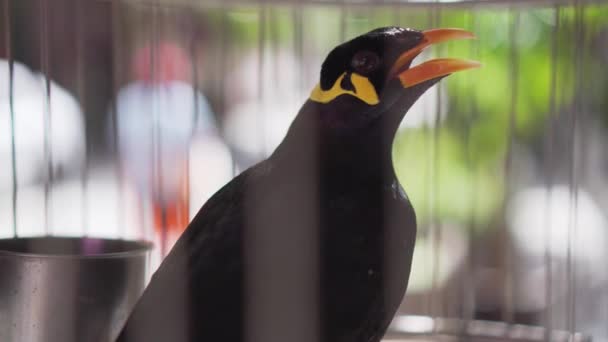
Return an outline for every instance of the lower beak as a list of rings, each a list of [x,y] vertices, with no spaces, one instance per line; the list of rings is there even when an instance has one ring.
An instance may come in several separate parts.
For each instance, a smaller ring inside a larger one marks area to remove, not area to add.
[[[447,75],[456,72],[480,67],[482,64],[476,61],[448,58],[434,59],[413,67],[409,67],[413,59],[417,56],[427,47],[434,44],[446,41],[461,39],[474,39],[475,37],[473,33],[460,29],[435,29],[423,31],[424,38],[422,42],[417,46],[403,53],[397,60],[393,66],[389,74],[390,79],[395,78],[399,78],[403,86],[407,88],[431,79]]]

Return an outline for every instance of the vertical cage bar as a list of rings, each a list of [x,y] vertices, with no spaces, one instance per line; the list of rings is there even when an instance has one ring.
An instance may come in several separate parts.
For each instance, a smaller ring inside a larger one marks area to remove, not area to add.
[[[190,150],[198,125],[201,120],[202,114],[200,111],[200,100],[199,93],[202,93],[199,81],[198,51],[196,42],[193,37],[195,33],[194,27],[196,18],[196,14],[192,13],[190,14],[180,11],[174,11],[176,17],[183,15],[187,17],[189,24],[186,34],[188,36],[187,47],[191,61],[191,76],[193,91],[193,111],[191,125],[191,130],[189,135],[188,144],[185,157],[186,159],[185,173],[186,181],[185,207],[186,207],[187,222],[189,222],[191,213],[190,206],[191,185],[190,178]],[[180,229],[185,228],[186,227],[180,227]]]
[[[124,70],[121,64],[122,60],[123,44],[122,35],[121,14],[126,7],[121,8],[121,3],[118,1],[112,1],[112,16],[111,20],[112,30],[112,49],[113,53],[112,68],[112,89],[111,112],[114,154],[115,157],[114,172],[116,179],[117,202],[116,209],[116,223],[119,228],[119,233],[122,237],[126,228],[125,222],[124,203],[124,197],[122,192],[124,177],[123,173],[122,156],[120,148],[121,141],[120,136],[120,127],[117,100],[118,92],[120,88],[120,75],[123,75]]]
[[[339,36],[340,42],[344,42],[346,40],[347,30],[347,20],[348,10],[346,0],[341,0],[339,5],[340,15],[340,19]]]
[[[293,13],[294,35],[294,46],[295,54],[297,59],[302,62],[304,59],[304,44],[303,40],[304,35],[303,30],[303,15],[304,9],[300,2],[296,2],[293,6]],[[297,83],[296,87],[299,94],[304,90],[304,63],[301,63],[298,69],[297,74]]]
[[[153,125],[151,125],[152,146],[153,176],[156,189],[152,191],[153,201],[157,202],[160,209],[160,248],[161,258],[165,257],[167,253],[168,243],[168,231],[167,212],[165,202],[165,196],[163,188],[164,181],[163,169],[162,142],[161,115],[159,105],[159,92],[161,91],[158,86],[153,86],[152,111],[152,115]],[[151,36],[151,47],[149,50],[151,82],[154,85],[158,84],[157,74],[159,46],[159,36],[160,32],[159,21],[159,5],[153,4],[151,7],[151,26],[150,30]]]
[[[509,83],[512,90],[509,114],[509,123],[507,141],[507,152],[504,166],[505,182],[505,204],[511,197],[510,191],[512,184],[511,176],[513,153],[513,146],[515,138],[517,123],[517,108],[519,92],[519,55],[517,37],[518,31],[520,24],[520,13],[518,9],[511,8],[510,13],[511,20],[509,28]],[[514,248],[504,224],[503,233],[507,245],[504,250],[504,261],[503,265],[505,275],[503,301],[502,320],[507,323],[514,323],[514,314],[515,286],[516,282],[514,268]]]
[[[392,21],[392,25],[396,26],[400,26],[401,15],[400,11],[401,7],[401,5],[397,3],[395,3],[391,6],[392,8],[392,12],[393,10],[391,21]]]
[[[50,29],[49,24],[49,15],[48,0],[40,0],[40,8],[41,24],[40,33],[41,65],[41,70],[44,76],[44,90],[45,90],[43,111],[44,143],[43,149],[44,153],[45,168],[46,176],[44,182],[44,230],[46,235],[53,235],[51,228],[52,220],[52,210],[51,205],[52,199],[53,173],[52,144],[52,131],[51,94],[49,55],[49,48],[48,41],[49,37],[48,30]]]
[[[475,245],[475,234],[477,227],[476,217],[478,189],[477,164],[472,155],[471,131],[476,119],[478,115],[477,97],[471,94],[469,103],[470,113],[466,127],[465,139],[466,153],[466,163],[468,164],[470,181],[471,187],[470,191],[471,205],[471,210],[469,218],[470,222],[467,228],[467,245],[469,246],[466,264],[466,272],[467,276],[464,277],[463,292],[462,318],[465,322],[474,319],[476,303],[475,290],[475,268],[477,255]],[[470,42],[470,54],[472,59],[479,60],[480,51],[479,40],[483,39],[480,35],[478,11],[472,10],[469,17],[469,25],[478,37],[478,39]],[[462,75],[466,78],[467,83],[474,82],[473,78],[467,75]],[[466,335],[466,326],[462,328],[461,333]],[[459,337],[466,338],[464,335]]]
[[[230,40],[229,31],[228,12],[230,8],[224,6],[224,2],[220,7],[221,15],[220,13],[219,48],[218,50],[219,54],[218,58],[219,64],[219,78],[218,76],[219,84],[219,103],[218,112],[220,118],[227,118],[226,90],[226,83],[225,81],[228,68],[228,62],[230,59],[230,47],[228,43]],[[234,147],[230,147],[231,167],[232,177],[236,176],[238,172],[237,156],[236,156]],[[219,124],[224,124],[221,120]]]
[[[85,10],[82,1],[76,1],[76,84],[77,98],[79,99],[83,114],[85,115],[85,125],[83,137],[84,137],[85,150],[83,164],[80,175],[82,195],[81,202],[81,228],[84,236],[88,236],[90,233],[88,222],[88,196],[89,174],[89,166],[90,143],[87,131],[87,122],[86,117],[88,112],[87,109],[85,80],[85,65],[84,56],[85,32],[86,26],[84,23]]]
[[[258,10],[258,31],[257,50],[258,54],[257,77],[257,99],[258,103],[257,120],[256,119],[257,125],[258,143],[260,147],[258,159],[265,159],[268,153],[266,146],[266,124],[265,104],[264,61],[266,57],[265,49],[267,12],[268,8],[265,3],[260,3]]]
[[[278,62],[280,51],[280,37],[279,32],[278,21],[279,15],[275,9],[272,7],[268,9],[268,26],[269,54],[271,60],[269,64],[269,78],[272,77],[273,82],[271,82],[273,89],[269,89],[271,93],[275,92],[281,87],[280,66]],[[276,59],[273,63],[272,59]],[[272,74],[270,77],[270,73]]]
[[[435,276],[436,281],[440,279],[441,271],[441,255],[443,235],[443,225],[441,219],[441,203],[440,199],[441,195],[441,141],[440,136],[441,132],[443,91],[443,87],[441,83],[436,86],[437,91],[435,99],[436,107],[435,120],[433,130],[434,150],[433,154],[434,176],[433,174],[434,182],[433,197],[435,213],[434,216],[436,232],[434,246],[435,244],[435,255],[434,259],[436,263]],[[450,296],[445,296],[444,291],[440,290],[443,294],[439,297],[443,304],[438,306],[438,312],[441,317],[447,315],[447,299]],[[437,6],[435,10],[434,19],[435,24],[434,27],[441,27],[442,13],[442,6]],[[436,46],[436,55],[441,56],[445,49],[443,44]]]
[[[568,240],[567,251],[566,278],[567,276],[567,304],[566,329],[573,335],[576,330],[576,254],[577,251],[575,242],[577,238],[576,231],[578,219],[578,195],[579,189],[577,152],[579,152],[579,121],[582,115],[582,97],[584,93],[582,89],[584,84],[582,80],[583,61],[582,48],[584,48],[584,7],[579,0],[574,0],[574,7],[575,16],[574,25],[574,40],[576,47],[574,54],[575,63],[574,68],[575,75],[574,80],[574,99],[573,110],[569,130],[569,134],[571,141],[569,155],[569,163],[568,178],[570,196],[569,219],[567,231]]]
[[[564,149],[565,174],[562,180],[564,186],[568,185],[569,169],[568,161],[569,153],[568,146],[571,146],[570,136],[562,132],[568,131],[571,120],[571,109],[569,107],[572,103],[567,102],[574,90],[575,86],[572,81],[566,86],[566,76],[561,77],[559,72],[556,80],[557,81],[556,90],[557,104],[563,103],[563,108],[556,107],[556,111],[558,115],[563,116],[562,120],[556,123],[556,132],[561,132],[564,137],[562,138],[567,146]],[[567,3],[563,8],[563,12],[560,16],[561,27],[564,37],[559,37],[560,41],[569,42],[568,38],[572,26],[568,19],[568,13],[572,8],[572,3]],[[563,329],[567,324],[567,303],[563,304],[560,307],[556,306],[556,310],[553,311],[553,316],[552,321],[555,329],[559,328]],[[567,274],[566,272],[567,268],[562,257],[559,261],[555,263],[556,267],[552,270],[553,276],[556,280],[568,282]],[[563,52],[558,49],[558,54],[564,54],[565,57],[573,61],[575,52],[572,48]],[[574,68],[569,62],[564,70],[564,75],[568,74],[572,74],[572,78],[574,78],[573,72]],[[563,287],[567,290],[567,284]],[[561,292],[563,290],[558,288]]]
[[[435,114],[431,137],[431,172],[430,191],[429,195],[431,204],[431,231],[433,251],[432,280],[432,295],[434,300],[431,304],[431,315],[435,318],[443,317],[444,313],[445,297],[440,283],[441,264],[442,223],[440,217],[440,203],[439,199],[440,195],[440,155],[441,151],[440,146],[441,106],[442,97],[440,85],[436,85],[435,108]],[[440,6],[436,5],[431,8],[429,12],[430,27],[440,27],[442,11]],[[434,46],[433,48],[435,55],[440,55],[442,50],[442,46]],[[434,1],[438,4],[438,0]]]
[[[305,27],[305,22],[304,15],[305,11],[304,7],[300,7],[297,18],[298,18],[297,24],[298,36],[298,50],[297,59],[301,62],[298,71],[299,88],[300,93],[304,93],[310,91],[310,89],[307,89],[306,76],[310,70],[305,63],[307,55],[306,51],[308,47],[306,43],[307,43]],[[319,72],[316,69],[315,72]]]
[[[426,215],[429,219],[428,225],[425,229],[422,235],[428,245],[431,245],[433,237],[433,204],[431,195],[433,186],[431,177],[425,177],[425,187],[424,192],[425,196],[424,200],[426,203]],[[435,266],[435,261],[431,259],[433,255],[429,255],[430,262],[426,263],[425,268],[430,274],[432,280],[431,289],[425,296],[424,305],[424,313],[430,316],[434,315],[433,307],[434,303],[433,300],[436,290],[436,283],[434,278]],[[425,141],[422,145],[425,150],[421,153],[426,156],[429,156],[432,151],[431,144],[432,144],[429,124],[425,119],[422,125],[422,129]],[[432,174],[432,158],[428,157],[425,159],[426,163],[424,166],[427,174]],[[433,23],[432,9],[429,9],[426,17],[426,21],[429,27],[432,27]]]
[[[10,123],[11,145],[11,170],[12,178],[11,201],[11,212],[13,224],[13,238],[18,236],[17,210],[18,188],[16,149],[15,113],[14,108],[14,62],[12,48],[12,29],[11,12],[12,8],[11,4],[11,0],[4,0],[5,10],[4,12],[5,16],[4,21],[5,41],[8,64],[9,80],[8,78],[9,85],[8,92]]]
[[[589,139],[588,128],[589,120],[588,108],[586,104],[589,89],[585,80],[585,72],[588,60],[586,58],[587,53],[584,49],[589,49],[589,45],[587,39],[587,34],[586,5],[578,1],[576,20],[578,24],[577,37],[576,41],[578,46],[576,50],[577,58],[576,69],[577,87],[578,95],[576,96],[577,104],[575,111],[576,119],[578,123],[576,126],[576,133],[574,137],[573,152],[574,165],[573,208],[574,213],[572,231],[572,257],[573,255],[571,280],[572,296],[571,302],[572,310],[571,317],[572,321],[571,332],[573,335],[580,329],[578,321],[578,317],[580,311],[578,302],[579,298],[579,284],[585,282],[584,278],[579,277],[578,270],[579,269],[578,262],[580,256],[585,253],[580,247],[578,243],[579,239],[579,228],[585,228],[580,225],[582,220],[579,209],[579,197],[581,189],[586,190],[587,168],[589,164],[587,156],[587,144]]]
[[[545,269],[545,307],[544,328],[545,326],[544,340],[548,342],[551,341],[551,332],[553,328],[552,320],[553,318],[553,309],[552,300],[553,294],[552,281],[553,277],[552,262],[552,249],[551,245],[552,237],[552,222],[551,218],[552,196],[552,190],[554,179],[554,174],[555,164],[553,147],[554,141],[554,132],[555,126],[554,121],[557,116],[557,101],[556,97],[557,71],[558,68],[557,59],[559,48],[559,41],[561,6],[556,6],[553,11],[554,17],[551,46],[551,69],[550,80],[549,109],[548,126],[547,133],[545,137],[544,159],[545,169],[545,186],[546,190],[545,205],[545,211],[544,215],[545,219],[544,231],[545,241],[544,259]]]

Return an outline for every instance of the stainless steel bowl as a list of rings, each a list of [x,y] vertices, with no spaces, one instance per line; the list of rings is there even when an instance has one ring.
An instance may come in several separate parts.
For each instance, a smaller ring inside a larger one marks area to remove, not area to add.
[[[147,262],[151,244],[146,242],[85,238],[40,237],[30,238],[0,239],[0,341],[59,342],[104,342],[113,340],[118,333],[132,308],[145,287]]]

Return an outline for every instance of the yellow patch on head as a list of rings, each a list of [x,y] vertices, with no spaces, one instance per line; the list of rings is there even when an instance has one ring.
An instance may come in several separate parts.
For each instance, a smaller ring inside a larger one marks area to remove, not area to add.
[[[366,103],[370,105],[375,105],[379,103],[379,98],[374,87],[371,83],[368,78],[362,76],[355,73],[351,73],[351,81],[354,87],[355,91],[350,90],[346,90],[341,87],[341,83],[346,74],[347,73],[343,73],[329,90],[322,90],[319,83],[312,91],[310,98],[313,101],[321,103],[328,103],[337,97],[344,94],[354,96]]]

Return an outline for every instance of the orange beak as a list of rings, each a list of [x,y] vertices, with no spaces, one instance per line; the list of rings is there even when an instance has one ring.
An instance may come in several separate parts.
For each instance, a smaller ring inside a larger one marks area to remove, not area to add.
[[[407,68],[415,57],[419,55],[425,48],[433,44],[439,43],[452,40],[465,39],[474,39],[475,35],[471,32],[460,29],[431,29],[423,32],[424,40],[417,46],[403,53],[397,60],[391,69],[389,75],[390,79],[398,77],[405,88],[410,87],[428,80],[442,76],[448,75],[455,72],[480,67],[481,63],[474,61],[449,58],[434,59],[413,67]]]

